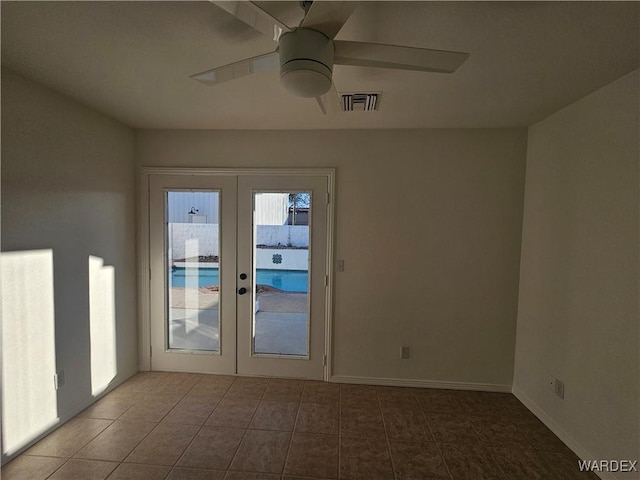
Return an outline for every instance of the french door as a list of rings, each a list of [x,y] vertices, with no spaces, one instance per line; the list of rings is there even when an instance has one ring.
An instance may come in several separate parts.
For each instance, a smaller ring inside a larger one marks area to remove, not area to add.
[[[247,172],[199,172],[195,174],[148,174],[149,222],[149,306],[151,370],[159,370],[280,376],[320,379],[324,378],[326,359],[327,318],[329,267],[329,190],[332,178],[330,172],[290,171],[282,174],[263,170]]]

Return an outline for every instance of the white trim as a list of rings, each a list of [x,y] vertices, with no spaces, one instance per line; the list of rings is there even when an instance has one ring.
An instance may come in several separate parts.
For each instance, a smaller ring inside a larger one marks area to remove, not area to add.
[[[225,175],[238,176],[255,176],[264,175],[269,176],[278,175],[301,176],[325,176],[332,177],[335,173],[335,169],[331,168],[197,168],[175,167],[142,167],[141,171],[144,178],[152,174],[163,175],[210,175],[221,176]]]
[[[335,169],[328,169],[328,198],[327,207],[326,270],[326,275],[327,283],[325,291],[325,333],[324,371],[324,381],[330,381],[332,370],[332,345],[333,331],[332,326],[333,304],[333,289],[335,272],[333,267],[334,263],[334,223],[335,185]]]
[[[139,351],[138,371],[149,371],[151,367],[150,296],[149,229],[150,225],[149,214],[149,179],[151,175],[225,175],[236,176],[259,175],[326,176],[328,183],[329,198],[327,216],[327,267],[328,284],[325,294],[326,307],[325,312],[325,353],[327,361],[324,372],[324,381],[330,381],[330,374],[332,366],[332,332],[333,278],[334,212],[335,190],[335,168],[196,168],[174,167],[142,167],[140,171],[139,183],[140,189],[140,199],[139,212],[140,216],[138,241],[139,291],[138,319],[139,333],[138,343]]]
[[[513,395],[519,400],[546,426],[569,448],[581,459],[593,459],[598,457],[591,454],[583,447],[565,430],[550,416],[545,412],[521,390],[514,386],[512,390]],[[601,472],[596,471],[595,474],[600,478],[604,480],[615,480],[615,476],[610,472],[603,471]]]
[[[511,386],[504,384],[492,384],[484,383],[462,382],[439,381],[433,380],[369,377],[334,375],[329,378],[329,382],[387,386],[427,388],[480,391],[499,392],[511,393]]]
[[[150,292],[149,235],[149,175],[144,168],[141,172],[139,182],[140,187],[139,208],[140,222],[139,220],[138,245],[138,263],[139,267],[138,276],[139,281],[138,290],[139,294],[138,305],[139,316],[138,321],[138,371],[147,371],[151,370],[150,316],[149,306]]]

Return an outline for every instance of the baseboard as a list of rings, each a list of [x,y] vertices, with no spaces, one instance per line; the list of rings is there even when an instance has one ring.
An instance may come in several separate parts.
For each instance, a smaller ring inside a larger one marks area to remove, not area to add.
[[[377,377],[345,376],[343,375],[331,375],[328,382],[339,383],[349,383],[358,384],[405,387],[428,388],[481,391],[500,392],[511,393],[511,385],[464,382],[437,381],[433,380],[391,378]]]
[[[83,399],[64,412],[59,414],[57,420],[42,432],[35,436],[24,445],[14,452],[9,455],[2,454],[0,464],[4,465],[23,453],[44,438],[52,433],[80,413],[109,393],[129,378],[138,372],[132,374],[119,379],[114,382],[106,389],[97,396]]]
[[[565,430],[551,417],[543,411],[540,407],[518,388],[514,386],[511,391],[519,400],[569,448],[581,459],[593,459],[598,457],[591,454],[584,448]],[[603,480],[616,480],[616,477],[610,472],[602,471],[604,472],[593,472]]]
[[[92,399],[91,401],[87,401],[76,404],[73,408],[66,412],[59,415],[57,419],[50,424],[45,430],[35,436],[21,447],[17,450],[8,455],[2,453],[1,465],[3,466],[26,451],[38,442],[46,437],[62,426],[78,414],[87,408],[98,399]]]

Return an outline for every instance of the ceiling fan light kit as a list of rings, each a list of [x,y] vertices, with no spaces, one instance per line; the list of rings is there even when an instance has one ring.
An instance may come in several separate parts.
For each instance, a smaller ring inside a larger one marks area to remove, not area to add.
[[[315,98],[323,95],[329,91],[331,87],[331,76],[325,72],[326,68],[311,61],[305,60],[296,60],[284,65],[281,69],[281,73],[280,82],[288,91],[299,97],[308,98]]]
[[[280,80],[283,86],[294,95],[307,98],[313,98],[322,96],[330,90],[332,83],[332,78],[334,47],[332,41],[322,33],[311,29],[299,28],[289,32],[282,34],[279,41],[280,69]]]
[[[355,3],[346,1],[316,2],[305,1],[300,3],[306,14],[298,28],[290,28],[251,1],[225,1],[209,0],[214,4],[272,39],[278,45],[275,51],[222,66],[193,75],[195,79],[207,85],[213,85],[262,71],[276,66],[275,57],[279,58],[281,84],[294,95],[306,98],[315,98],[323,113],[345,111],[343,99],[339,96],[332,80],[333,64],[441,73],[452,73],[469,57],[467,53],[361,42],[333,40],[355,8]],[[367,110],[377,111],[377,98],[363,101],[373,106]]]

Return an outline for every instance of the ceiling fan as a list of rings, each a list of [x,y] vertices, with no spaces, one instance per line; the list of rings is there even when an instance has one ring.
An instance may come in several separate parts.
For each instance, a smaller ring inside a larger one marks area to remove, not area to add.
[[[333,65],[346,65],[445,73],[452,73],[469,57],[468,53],[351,41],[333,40],[356,7],[355,2],[345,1],[330,2],[326,1],[299,1],[300,5],[306,12],[299,26],[292,29],[251,1],[209,1],[272,39],[277,45],[274,51],[195,74],[191,77],[207,85],[214,85],[265,70],[280,67],[280,82],[288,91],[300,97],[315,98],[323,113],[342,110],[341,102],[332,80]]]

